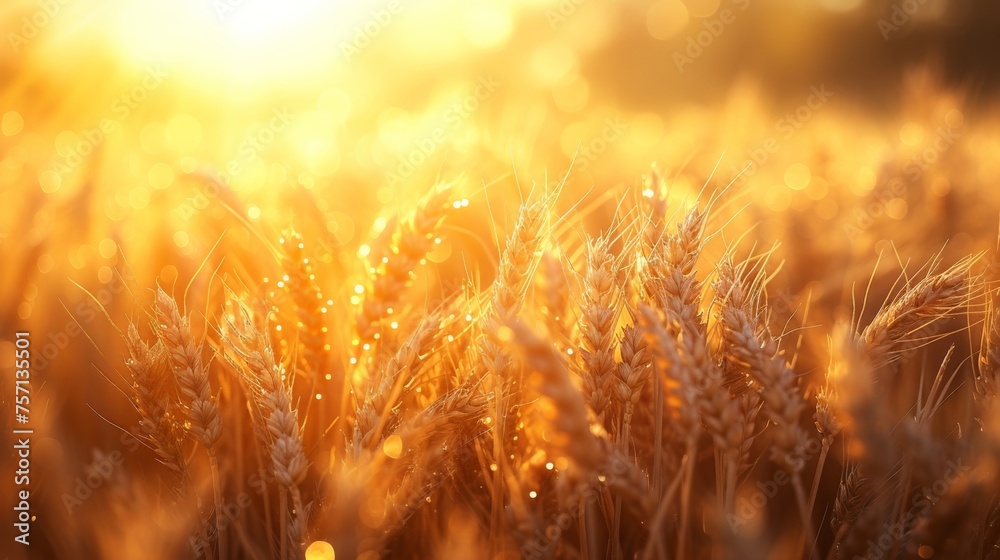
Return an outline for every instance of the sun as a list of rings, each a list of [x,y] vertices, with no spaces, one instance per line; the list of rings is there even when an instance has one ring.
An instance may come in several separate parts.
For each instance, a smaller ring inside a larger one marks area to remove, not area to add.
[[[278,80],[305,79],[341,62],[340,46],[366,14],[357,3],[341,1],[301,0],[286,2],[275,0],[182,0],[178,2],[154,2],[130,0],[109,18],[107,30],[119,54],[138,63],[158,62],[169,66],[176,71],[200,79],[224,80],[249,85]]]

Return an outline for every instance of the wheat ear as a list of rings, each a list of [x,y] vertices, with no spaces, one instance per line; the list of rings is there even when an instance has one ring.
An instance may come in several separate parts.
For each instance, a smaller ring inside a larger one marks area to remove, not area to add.
[[[727,259],[720,267],[715,291],[723,301],[720,317],[720,322],[729,357],[739,366],[744,368],[762,388],[761,395],[765,412],[775,425],[774,446],[770,457],[777,465],[791,473],[791,480],[803,525],[804,545],[811,546],[813,534],[809,501],[800,475],[805,463],[800,456],[808,444],[808,436],[800,424],[801,415],[806,408],[806,401],[799,388],[797,377],[779,350],[777,341],[768,335],[768,331],[753,303],[754,299],[745,286],[739,270]]]
[[[205,447],[208,452],[212,474],[216,512],[215,516],[220,559],[227,558],[226,528],[222,521],[221,508],[223,504],[221,481],[216,446],[222,432],[222,425],[217,402],[212,392],[207,368],[202,363],[202,345],[195,341],[191,331],[188,317],[182,316],[175,300],[158,286],[156,300],[157,332],[168,353],[172,365],[174,376],[182,397],[182,406],[186,411],[189,421],[189,430],[193,437]]]
[[[834,532],[834,541],[830,549],[831,556],[837,552],[838,545],[845,536],[857,517],[865,510],[866,502],[863,491],[866,487],[867,481],[862,475],[859,467],[856,465],[847,469],[841,479],[834,505],[834,511],[829,525]]]
[[[406,288],[411,284],[416,267],[422,263],[434,244],[435,233],[445,216],[452,187],[450,183],[439,183],[418,203],[412,214],[400,222],[387,250],[382,253],[381,262],[372,263],[370,286],[365,294],[356,318],[358,338],[355,343],[361,346],[372,343],[382,330],[382,322],[388,316],[398,311]]]
[[[688,377],[699,395],[697,402],[699,410],[720,455],[726,456],[726,463],[732,466],[741,441],[738,404],[730,398],[725,386],[723,373],[710,354],[705,327],[700,312],[702,286],[697,277],[695,268],[702,250],[707,214],[695,205],[677,226],[676,232],[662,240],[660,250],[652,255],[649,262],[649,285],[653,298],[664,311],[667,319],[666,327],[676,336],[678,353],[681,359],[680,365],[694,369]]]
[[[288,275],[286,283],[295,307],[296,332],[301,349],[300,367],[307,376],[314,377],[325,374],[329,347],[326,340],[328,329],[324,321],[327,303],[317,282],[312,262],[305,252],[305,240],[298,231],[286,231],[279,240],[283,255],[283,266]]]
[[[645,490],[647,485],[644,475],[621,454],[617,452],[614,445],[605,438],[597,436],[591,431],[584,398],[570,380],[567,364],[552,345],[519,322],[514,322],[505,328],[506,338],[511,346],[518,349],[527,367],[533,374],[530,385],[546,399],[548,405],[542,409],[543,417],[552,426],[554,434],[552,444],[584,472],[594,478],[602,477],[609,487],[627,498],[632,509],[646,517],[654,507]]]
[[[630,442],[630,431],[633,418],[636,408],[642,397],[643,389],[649,381],[651,373],[651,365],[648,347],[641,330],[634,326],[628,326],[623,330],[620,340],[620,349],[621,361],[616,369],[615,388],[614,394],[622,412],[622,416],[619,431],[619,441],[623,452],[628,454]]]
[[[543,253],[540,264],[542,272],[538,277],[535,289],[535,297],[543,301],[539,309],[544,316],[549,336],[563,346],[568,343],[569,337],[568,316],[570,312],[569,303],[569,288],[565,270],[558,254],[550,249]]]
[[[482,335],[478,342],[479,372],[485,375],[482,388],[493,393],[492,408],[494,421],[493,452],[497,467],[493,474],[493,494],[490,541],[491,553],[498,554],[503,540],[502,520],[505,494],[504,443],[509,406],[505,386],[510,380],[510,354],[503,342],[500,331],[508,323],[514,320],[523,305],[526,291],[538,263],[548,228],[549,216],[556,194],[551,194],[522,207],[516,224],[508,239],[500,260],[497,276],[490,290],[488,307],[481,320]]]
[[[157,320],[159,324],[158,334],[168,353],[176,380],[184,401],[184,407],[191,424],[189,429],[194,437],[213,454],[215,445],[221,435],[222,427],[217,403],[212,392],[207,369],[202,363],[202,345],[196,342],[191,333],[188,318],[182,316],[173,298],[166,294],[162,289],[158,289],[156,307]]]
[[[439,313],[430,313],[423,318],[414,331],[403,343],[382,369],[380,376],[370,385],[362,403],[356,410],[353,439],[355,456],[359,457],[362,449],[373,449],[382,439],[382,431],[393,408],[404,388],[414,377],[425,354],[428,350],[441,323]]]
[[[986,415],[986,409],[993,407],[996,399],[1000,398],[1000,313],[993,302],[989,302],[987,310],[983,338],[980,350],[978,373],[976,377],[975,393],[980,416]]]
[[[705,242],[704,235],[708,214],[695,204],[676,227],[676,232],[663,239],[659,250],[653,253],[649,262],[649,289],[653,291],[653,298],[664,311],[668,320],[666,326],[676,336],[679,360],[673,369],[688,368],[692,372],[686,375],[697,394],[696,402],[701,417],[713,439],[718,466],[716,479],[718,500],[729,502],[731,497],[726,490],[735,485],[735,475],[742,438],[739,403],[731,398],[725,386],[723,372],[711,354],[700,310],[702,285],[697,277],[696,266]]]
[[[799,389],[797,377],[779,352],[777,341],[769,336],[766,329],[737,269],[731,262],[724,262],[719,268],[719,278],[716,284],[716,292],[722,300],[720,319],[723,337],[727,345],[729,359],[733,360],[738,367],[744,368],[761,387],[761,395],[765,412],[775,424],[775,446],[771,458],[782,467],[794,472],[800,471],[803,465],[792,459],[794,452],[805,448],[807,435],[800,425],[801,415],[806,408],[806,402]]]
[[[702,429],[699,419],[699,396],[698,383],[694,376],[698,373],[685,362],[680,353],[674,333],[681,327],[668,323],[659,311],[643,303],[640,307],[639,319],[646,339],[651,349],[656,372],[661,378],[661,385],[668,394],[681,404],[678,408],[677,431],[685,439],[686,447],[681,495],[681,521],[676,556],[685,558],[687,534],[689,522],[690,496],[694,473],[693,469],[697,451],[697,441]]]
[[[977,258],[966,258],[941,273],[929,275],[901,293],[886,307],[880,310],[872,321],[860,334],[867,360],[875,367],[896,361],[899,347],[911,344],[923,344],[936,337],[933,333],[929,336],[921,337],[921,332],[968,302],[969,295],[969,272]]]
[[[232,334],[223,338],[229,347],[241,360],[245,367],[239,368],[244,385],[253,405],[251,409],[257,435],[271,459],[271,470],[283,490],[291,494],[296,515],[296,522],[289,521],[283,510],[282,525],[283,534],[287,525],[292,524],[296,529],[293,534],[306,528],[306,515],[298,486],[306,475],[308,463],[303,450],[302,435],[296,412],[292,406],[291,388],[285,379],[283,368],[277,362],[265,328],[259,329],[255,327],[252,313],[245,304],[238,302],[234,305],[238,311],[228,324]],[[286,536],[281,545],[283,549],[288,545]]]
[[[127,331],[126,342],[129,354],[126,364],[131,374],[135,407],[140,416],[139,428],[142,436],[151,446],[161,463],[181,478],[182,482],[187,479],[187,470],[182,447],[182,432],[173,410],[174,406],[166,390],[166,385],[169,380],[169,366],[165,349],[161,341],[150,346],[142,340],[135,326],[130,324]]]
[[[583,389],[587,403],[605,428],[610,428],[610,419],[606,421],[605,416],[613,394],[613,385],[617,368],[615,354],[617,346],[615,335],[618,318],[620,297],[617,284],[618,265],[610,251],[608,238],[588,239],[587,252],[579,326],[581,343],[578,354],[581,360]]]

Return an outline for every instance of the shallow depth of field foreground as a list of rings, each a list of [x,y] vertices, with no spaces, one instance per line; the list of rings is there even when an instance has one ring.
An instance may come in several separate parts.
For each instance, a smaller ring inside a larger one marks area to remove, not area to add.
[[[382,2],[80,2],[14,2],[0,11],[4,43],[0,58],[0,348],[2,539],[0,555],[12,559],[642,559],[1000,559],[1000,72],[995,61],[1000,10],[987,2],[826,0],[809,3],[768,0]]]

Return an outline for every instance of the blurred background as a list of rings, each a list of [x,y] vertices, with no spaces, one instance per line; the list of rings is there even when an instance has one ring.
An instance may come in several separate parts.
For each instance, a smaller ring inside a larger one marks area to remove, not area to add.
[[[850,305],[852,281],[868,279],[880,251],[892,262],[923,261],[943,247],[947,258],[989,248],[996,242],[1000,152],[997,115],[1000,5],[986,0],[568,0],[458,1],[96,0],[8,0],[0,8],[0,325],[0,356],[12,355],[14,329],[36,332],[35,413],[39,500],[51,502],[51,517],[65,513],[56,479],[70,481],[85,470],[95,452],[119,441],[108,423],[130,423],[126,399],[113,388],[123,349],[102,308],[117,327],[138,316],[154,282],[182,289],[195,278],[188,304],[196,310],[207,295],[209,274],[195,275],[201,265],[255,278],[270,270],[261,248],[292,227],[314,243],[330,297],[347,298],[356,258],[399,209],[413,204],[437,179],[460,180],[466,201],[432,258],[445,273],[435,284],[456,286],[479,254],[494,255],[492,224],[501,230],[524,195],[566,179],[560,207],[606,225],[626,193],[654,163],[671,182],[672,197],[691,200],[704,184],[731,188],[727,196],[746,245],[783,243],[776,256],[788,260],[773,298],[795,309],[808,294],[817,307],[815,322],[829,324]],[[40,542],[64,539],[39,523]],[[3,398],[10,401],[12,375],[4,369]],[[569,232],[565,244],[579,246],[581,232]],[[885,271],[885,292],[900,268]]]

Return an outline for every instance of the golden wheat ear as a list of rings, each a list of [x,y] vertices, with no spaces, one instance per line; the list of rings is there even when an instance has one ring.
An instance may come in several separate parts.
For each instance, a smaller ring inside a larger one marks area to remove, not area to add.
[[[423,318],[412,333],[404,341],[368,386],[366,394],[356,410],[355,417],[353,442],[355,458],[359,458],[363,450],[372,450],[383,441],[383,431],[386,426],[394,423],[390,417],[395,416],[394,410],[405,389],[416,377],[421,364],[441,326],[441,318],[439,312],[431,312]]]
[[[621,411],[621,418],[618,436],[618,440],[623,452],[627,454],[632,445],[630,432],[636,409],[640,403],[645,389],[650,382],[652,370],[649,350],[641,329],[635,326],[624,327],[620,340],[620,354],[621,360],[615,372],[614,396]]]
[[[900,351],[905,350],[915,345],[925,345],[941,337],[941,330],[935,325],[968,304],[973,288],[978,284],[971,276],[971,270],[979,257],[970,257],[937,274],[930,274],[911,287],[902,291],[889,305],[879,310],[872,322],[860,333],[867,360],[875,367],[890,364],[898,360]]]
[[[493,394],[490,403],[495,423],[494,427],[492,452],[498,467],[492,477],[494,503],[491,509],[491,548],[496,550],[504,540],[503,505],[507,491],[505,459],[509,454],[505,450],[509,418],[518,395],[519,387],[512,387],[511,381],[515,379],[511,365],[511,352],[506,346],[501,332],[507,322],[514,321],[524,305],[527,290],[533,277],[549,234],[551,216],[556,194],[549,194],[534,202],[522,205],[517,221],[502,252],[496,278],[489,291],[489,302],[487,310],[480,322],[482,333],[477,349],[483,390]]]
[[[188,419],[188,431],[208,452],[212,474],[215,505],[216,540],[220,557],[226,558],[228,549],[226,528],[220,512],[223,506],[222,483],[216,446],[222,434],[222,423],[217,402],[211,388],[208,369],[202,361],[202,344],[196,341],[191,331],[189,318],[182,315],[174,298],[158,287],[156,296],[155,309],[157,333],[167,352]]]
[[[299,486],[307,474],[308,462],[305,453],[297,410],[292,405],[291,385],[280,363],[276,360],[272,346],[268,338],[266,320],[261,328],[257,328],[251,309],[239,300],[233,305],[237,312],[230,317],[224,342],[241,363],[236,366],[251,403],[251,418],[261,446],[270,458],[270,469],[279,485],[280,506],[281,510],[280,543],[283,552],[291,539],[298,547],[308,526],[308,513],[302,499]],[[294,515],[289,518],[287,510],[287,495],[291,496]]]
[[[329,354],[327,315],[326,310],[333,301],[326,299],[317,281],[312,261],[306,251],[306,241],[299,232],[292,230],[283,233],[278,242],[282,253],[282,265],[287,274],[287,279],[284,283],[294,305],[295,333],[300,348],[298,366],[302,374],[313,380],[327,373]]]
[[[619,303],[621,299],[617,283],[619,263],[610,250],[608,238],[588,239],[579,325],[580,335],[580,346],[577,353],[580,359],[584,395],[589,406],[605,429],[611,429],[611,421],[604,418],[612,402],[614,377],[617,367],[615,356],[618,345],[615,337],[620,311]]]
[[[129,355],[126,365],[131,375],[133,392],[132,400],[140,419],[139,425],[140,435],[152,448],[163,465],[180,477],[183,482],[187,479],[187,467],[183,452],[183,427],[176,417],[176,405],[167,390],[170,379],[170,368],[166,351],[162,343],[158,341],[151,346],[142,340],[135,325],[130,323],[125,337]]]
[[[1000,313],[996,306],[995,301],[989,301],[987,308],[983,336],[980,348],[978,363],[978,369],[976,377],[975,393],[977,404],[980,408],[980,414],[984,413],[983,409],[994,406],[993,402],[1000,397]]]
[[[373,262],[369,274],[369,284],[366,288],[356,319],[357,345],[363,348],[365,344],[371,345],[383,330],[382,322],[391,314],[400,310],[406,288],[411,284],[416,269],[424,260],[428,252],[433,248],[438,230],[452,204],[453,188],[451,183],[443,182],[435,185],[431,190],[417,205],[411,214],[398,222],[397,228],[389,243],[389,247],[375,252],[382,257],[379,262]]]
[[[176,301],[161,288],[157,288],[156,301],[156,311],[157,333],[167,353],[190,425],[189,430],[195,439],[211,451],[221,436],[222,425],[217,402],[211,388],[208,370],[202,359],[202,345],[195,340],[192,334],[188,317],[181,315]]]
[[[798,386],[798,377],[779,352],[777,341],[767,336],[767,327],[760,322],[761,313],[753,305],[754,298],[750,295],[735,266],[731,264],[720,266],[716,292],[723,302],[719,313],[720,324],[729,359],[744,369],[759,386],[765,412],[775,424],[775,448],[771,458],[780,464],[796,472],[803,467],[797,462],[793,463],[786,460],[795,449],[804,449],[808,438],[800,423],[801,416],[807,407],[805,399]]]

